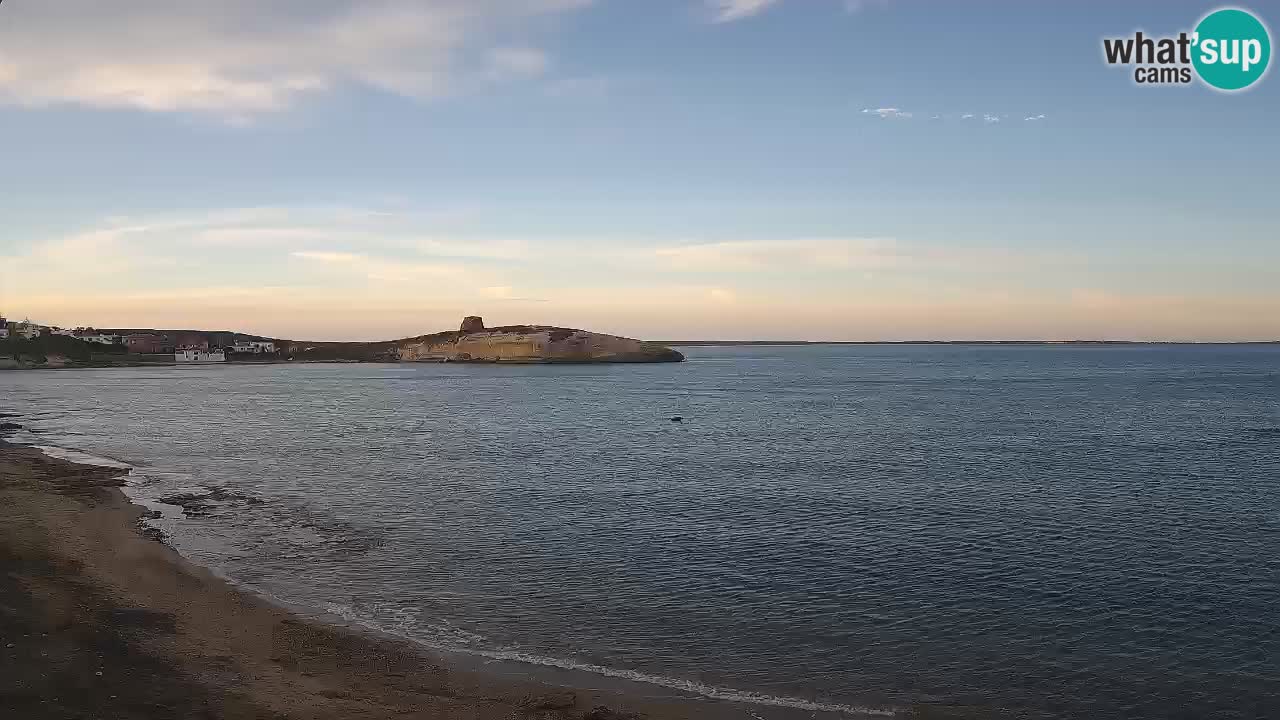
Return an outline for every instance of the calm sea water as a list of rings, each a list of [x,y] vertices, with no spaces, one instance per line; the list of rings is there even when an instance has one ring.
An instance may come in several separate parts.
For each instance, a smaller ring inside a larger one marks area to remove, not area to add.
[[[334,365],[158,368],[0,374],[0,408],[28,414],[40,441],[122,460],[134,466],[134,493],[153,500],[181,491],[209,495],[207,516],[158,520],[182,552],[253,589],[438,646],[627,675],[708,692],[745,691],[801,706],[946,707],[971,717],[1120,718],[1280,718],[1280,349],[1273,347],[860,346],[769,348],[687,348],[688,363],[646,366]]]

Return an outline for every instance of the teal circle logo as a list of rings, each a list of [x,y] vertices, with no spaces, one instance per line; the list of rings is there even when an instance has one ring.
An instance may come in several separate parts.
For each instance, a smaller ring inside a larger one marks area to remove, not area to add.
[[[1244,10],[1229,8],[1215,11],[1204,17],[1196,27],[1193,42],[1193,64],[1200,78],[1209,85],[1220,90],[1233,91],[1245,89],[1259,80],[1265,73],[1269,63],[1271,46],[1270,37],[1266,27],[1258,18]]]

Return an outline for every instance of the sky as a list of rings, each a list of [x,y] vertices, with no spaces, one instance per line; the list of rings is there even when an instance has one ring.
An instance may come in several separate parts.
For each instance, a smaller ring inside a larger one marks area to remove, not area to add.
[[[1217,341],[1280,339],[1280,206],[1278,188],[1280,80],[1273,71],[1247,92],[1224,94],[1202,85],[1143,87],[1102,59],[1101,38],[1186,31],[1217,4],[1189,2],[977,2],[930,0],[237,0],[8,0],[0,4],[0,314],[63,326],[203,328],[321,341],[390,339],[457,327],[462,315],[482,314],[489,324],[554,324],[651,339],[1115,339]],[[1265,22],[1280,23],[1280,2],[1249,5]]]

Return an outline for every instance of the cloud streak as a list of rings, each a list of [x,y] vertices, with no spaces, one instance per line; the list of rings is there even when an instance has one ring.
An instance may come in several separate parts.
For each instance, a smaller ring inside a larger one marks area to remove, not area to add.
[[[986,112],[982,113],[965,112],[961,113],[930,113],[925,116],[931,120],[958,120],[962,121],[979,120],[985,124],[997,124],[1011,117],[1008,113],[996,113]],[[861,110],[861,114],[888,120],[897,119],[908,120],[917,116],[915,112],[892,107],[884,107],[880,108],[866,108]],[[1024,121],[1041,121],[1047,118],[1045,113],[1025,116]]]
[[[706,4],[713,15],[712,22],[719,23],[726,23],[733,22],[756,16],[778,4],[779,0],[707,0]]]
[[[760,240],[734,241],[659,247],[652,250],[653,257],[665,268],[680,271],[721,272],[787,272],[799,269],[824,270],[881,268],[901,265],[908,261],[906,255],[893,240],[878,238],[820,238],[814,239]]]

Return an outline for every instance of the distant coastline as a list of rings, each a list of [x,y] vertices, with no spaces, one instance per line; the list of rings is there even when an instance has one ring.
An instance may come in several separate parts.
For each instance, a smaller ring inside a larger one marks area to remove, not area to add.
[[[55,368],[286,362],[445,362],[482,363],[643,363],[683,361],[683,355],[671,348],[640,340],[578,329],[544,325],[517,325],[486,327],[481,316],[467,316],[458,329],[387,341],[359,342],[299,341],[223,331],[108,329],[82,327],[71,330],[24,321],[13,325],[0,340],[0,369],[50,369]]]
[[[1189,345],[1280,345],[1280,340],[1238,341],[1155,341],[1133,340],[917,340],[894,341],[890,340],[844,341],[774,340],[655,340],[654,344],[689,347],[706,346],[761,346],[884,345],[1012,345],[1045,346],[1061,345],[1074,346],[1115,345],[1121,346],[1164,345]]]

